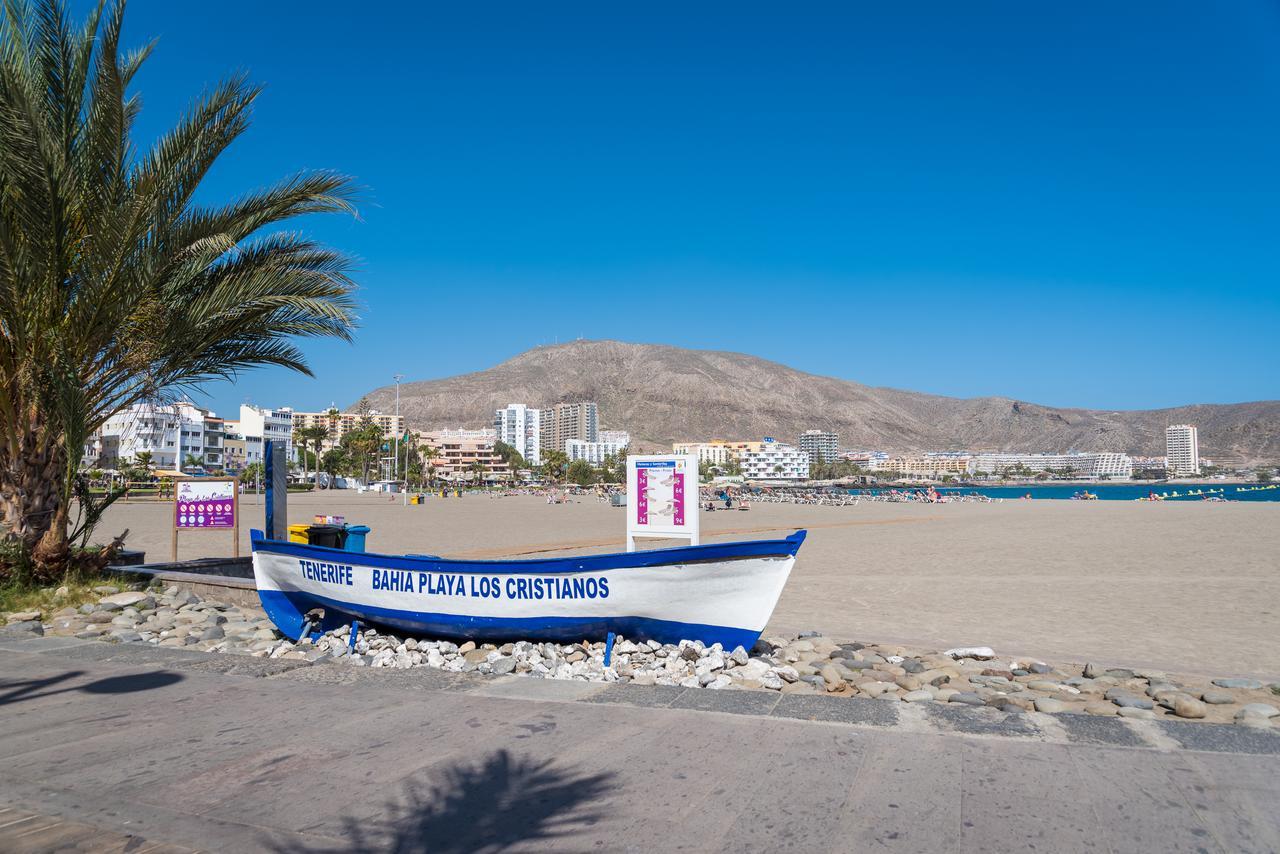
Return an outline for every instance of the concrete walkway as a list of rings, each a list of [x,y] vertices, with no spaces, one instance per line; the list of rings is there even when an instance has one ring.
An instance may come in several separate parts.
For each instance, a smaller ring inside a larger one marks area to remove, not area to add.
[[[483,679],[428,670],[380,671],[58,639],[0,640],[0,851],[58,851],[61,839],[78,850],[393,851],[1111,851],[1268,852],[1280,850],[1280,733],[1227,726],[1029,714],[776,694],[560,683],[512,677]]]

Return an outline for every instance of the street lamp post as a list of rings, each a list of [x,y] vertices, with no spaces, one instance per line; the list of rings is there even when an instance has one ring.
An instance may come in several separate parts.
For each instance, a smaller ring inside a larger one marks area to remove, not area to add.
[[[403,374],[398,373],[393,376],[396,386],[396,395],[395,418],[393,422],[393,428],[396,432],[395,436],[393,470],[393,479],[399,481],[399,458],[400,436],[398,428],[398,424],[400,412],[400,383],[403,377]]]

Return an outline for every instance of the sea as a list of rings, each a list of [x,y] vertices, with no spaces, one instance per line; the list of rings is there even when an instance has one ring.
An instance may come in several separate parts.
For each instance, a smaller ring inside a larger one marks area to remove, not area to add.
[[[1155,495],[1171,501],[1198,501],[1210,497],[1221,497],[1229,501],[1280,501],[1280,484],[1214,482],[1209,484],[1129,483],[1117,484],[996,486],[992,487],[940,487],[937,491],[943,494],[978,494],[994,498],[1021,499],[1028,496],[1033,499],[1071,499],[1086,492],[1097,496],[1098,500],[1135,500]],[[888,490],[851,490],[852,493],[865,492],[876,493]]]

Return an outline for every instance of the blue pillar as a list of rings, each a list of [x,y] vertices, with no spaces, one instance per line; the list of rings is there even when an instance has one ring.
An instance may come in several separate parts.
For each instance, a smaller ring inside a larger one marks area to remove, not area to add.
[[[607,636],[603,665],[607,667],[611,666],[611,660],[612,652],[616,636],[614,632],[609,632]]]

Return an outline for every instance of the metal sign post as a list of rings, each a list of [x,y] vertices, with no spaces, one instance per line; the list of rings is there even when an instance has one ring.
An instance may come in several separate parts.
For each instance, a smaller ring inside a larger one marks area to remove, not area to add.
[[[698,462],[697,455],[630,455],[627,459],[627,524],[626,543],[627,551],[636,551],[636,538],[687,538],[692,545],[700,545]]]
[[[174,491],[174,509],[171,548],[171,560],[177,561],[179,531],[202,530],[218,530],[231,531],[233,538],[233,557],[239,557],[239,479],[235,477],[216,478],[184,478],[176,481]]]
[[[264,446],[266,493],[265,522],[264,526],[266,539],[286,540],[288,520],[287,510],[288,468],[285,443],[267,439]]]

